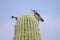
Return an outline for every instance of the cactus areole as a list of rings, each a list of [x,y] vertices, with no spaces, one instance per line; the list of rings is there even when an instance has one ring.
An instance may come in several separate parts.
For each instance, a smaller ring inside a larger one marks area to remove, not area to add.
[[[28,14],[24,14],[26,15],[19,16],[16,22],[15,27],[14,40],[41,40],[41,39],[38,26],[38,22],[36,18],[32,15]]]

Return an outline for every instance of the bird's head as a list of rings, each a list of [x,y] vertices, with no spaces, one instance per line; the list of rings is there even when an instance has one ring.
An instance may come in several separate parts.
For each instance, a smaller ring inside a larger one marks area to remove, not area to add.
[[[33,11],[35,13],[37,13],[37,10],[30,10]]]

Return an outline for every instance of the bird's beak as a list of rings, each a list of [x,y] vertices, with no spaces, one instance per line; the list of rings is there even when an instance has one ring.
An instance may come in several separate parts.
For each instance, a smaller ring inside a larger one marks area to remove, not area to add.
[[[38,13],[37,12],[36,10],[30,10],[33,11],[34,13]]]
[[[33,11],[35,10],[30,10]]]

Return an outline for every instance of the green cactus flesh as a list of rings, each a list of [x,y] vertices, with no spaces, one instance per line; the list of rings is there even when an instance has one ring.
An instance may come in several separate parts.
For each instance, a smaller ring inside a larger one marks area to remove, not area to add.
[[[40,33],[39,35],[38,23],[37,19],[33,16],[31,15],[23,15],[19,17],[18,18],[16,22],[15,29],[14,40],[41,40]]]

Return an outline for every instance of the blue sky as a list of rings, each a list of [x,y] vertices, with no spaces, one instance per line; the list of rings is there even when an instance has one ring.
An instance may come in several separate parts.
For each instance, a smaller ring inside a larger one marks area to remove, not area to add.
[[[33,11],[32,13],[31,9],[36,9],[44,20],[46,20],[44,22],[40,22],[39,27],[42,39],[43,40],[60,40],[60,0],[0,0],[0,40],[13,40],[14,33],[14,29],[15,23],[16,21],[10,17],[13,15],[14,16],[18,16],[22,14],[27,14],[25,13],[32,14],[33,16]]]

